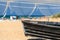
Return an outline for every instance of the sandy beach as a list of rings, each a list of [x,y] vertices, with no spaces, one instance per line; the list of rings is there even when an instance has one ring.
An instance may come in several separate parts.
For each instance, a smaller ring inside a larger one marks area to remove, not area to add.
[[[39,21],[48,21],[48,18],[42,18],[34,19],[36,18],[30,19],[26,19],[28,18],[24,19],[23,18],[20,20],[0,20],[0,40],[25,40],[29,39],[29,37],[27,38],[24,33],[24,28],[22,22],[22,21],[26,20]],[[60,18],[49,18],[49,21],[52,22],[60,22]]]
[[[24,32],[23,25],[21,21],[22,20],[1,20],[0,23],[0,40],[26,40],[26,38]]]
[[[43,18],[34,18],[30,19],[26,18],[22,18],[22,20],[26,20],[37,21],[44,21],[55,22],[60,22],[60,18],[53,18],[49,17],[51,18],[45,17],[41,17]]]

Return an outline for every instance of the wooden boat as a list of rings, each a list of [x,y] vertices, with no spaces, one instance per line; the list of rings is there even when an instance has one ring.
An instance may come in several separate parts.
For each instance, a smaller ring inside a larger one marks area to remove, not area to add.
[[[60,40],[60,24],[57,22],[42,22],[34,21],[36,22],[32,21],[26,20],[24,21],[22,21],[24,25],[25,31],[25,35],[28,36],[38,37],[43,38],[51,39],[55,40],[56,38],[56,40]]]

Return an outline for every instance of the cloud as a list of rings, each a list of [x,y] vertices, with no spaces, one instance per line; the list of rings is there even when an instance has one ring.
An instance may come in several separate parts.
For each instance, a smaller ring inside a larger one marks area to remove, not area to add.
[[[0,0],[2,2],[12,1],[16,1],[14,0]]]
[[[16,2],[25,1],[35,3],[60,3],[60,0],[11,0]],[[0,0],[1,1],[7,2],[6,1],[8,0]]]
[[[60,3],[60,0],[14,0],[17,1],[24,1],[36,3]]]

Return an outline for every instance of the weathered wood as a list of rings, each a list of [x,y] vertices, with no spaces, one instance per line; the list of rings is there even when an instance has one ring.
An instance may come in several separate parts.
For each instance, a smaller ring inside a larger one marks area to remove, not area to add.
[[[56,39],[60,40],[60,26],[56,26],[44,24],[39,23],[41,24],[33,22],[29,21],[31,22],[25,21],[23,21],[23,23],[25,27],[26,33],[27,31],[26,35],[29,36],[34,36],[39,37],[52,39]]]

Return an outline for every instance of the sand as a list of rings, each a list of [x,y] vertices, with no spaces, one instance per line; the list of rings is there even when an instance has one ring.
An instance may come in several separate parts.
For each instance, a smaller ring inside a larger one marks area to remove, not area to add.
[[[23,25],[21,21],[22,20],[0,20],[0,40],[27,40],[25,36],[24,31]]]
[[[22,23],[21,20],[23,21],[26,20],[39,21],[48,21],[48,18],[46,17],[44,18],[40,18],[34,19],[36,18],[31,19],[25,18],[27,19],[15,20],[0,20],[0,40],[26,40],[30,38],[32,37],[26,37],[24,33],[24,28]],[[52,22],[60,22],[60,18],[49,18],[49,21]]]
[[[49,17],[51,18],[45,17],[41,17],[43,18],[34,18],[30,19],[26,18],[22,18],[23,22],[25,20],[37,21],[44,21],[55,22],[60,22],[60,18],[53,18]]]

